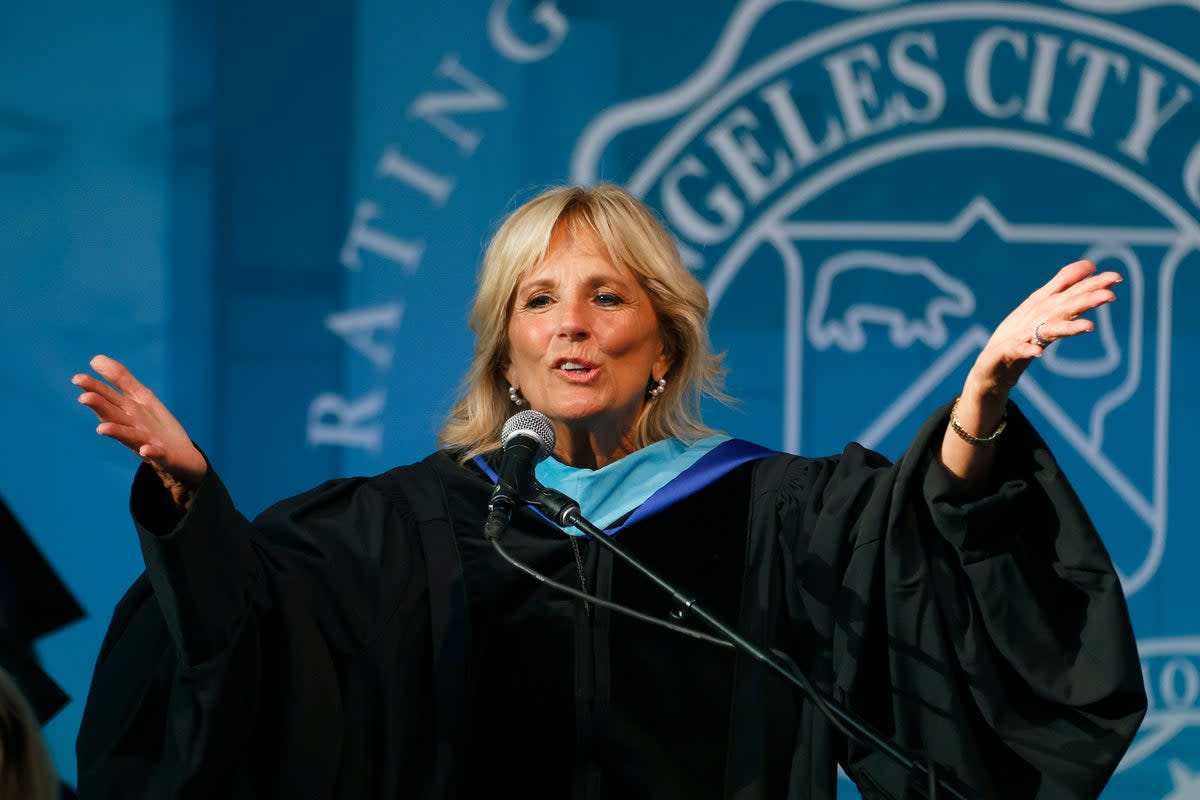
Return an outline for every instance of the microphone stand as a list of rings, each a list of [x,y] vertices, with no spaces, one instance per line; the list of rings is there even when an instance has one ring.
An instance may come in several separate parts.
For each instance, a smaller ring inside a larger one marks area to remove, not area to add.
[[[935,800],[939,791],[945,792],[945,796],[962,800],[983,800],[981,796],[930,762],[926,763],[910,756],[832,698],[811,684],[793,663],[790,668],[784,661],[791,662],[785,654],[779,653],[776,657],[744,638],[730,627],[698,605],[695,598],[685,595],[624,549],[582,515],[578,503],[561,492],[543,487],[539,483],[532,494],[537,499],[530,501],[563,527],[573,526],[584,532],[591,539],[631,566],[672,597],[683,613],[693,613],[738,650],[756,660],[799,690],[820,708],[838,729],[861,744],[886,755],[911,775],[924,779],[913,787],[930,800]],[[923,790],[919,783],[926,783]]]

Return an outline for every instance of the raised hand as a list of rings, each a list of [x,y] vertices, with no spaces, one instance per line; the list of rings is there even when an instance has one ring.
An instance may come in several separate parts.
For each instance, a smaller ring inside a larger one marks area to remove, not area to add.
[[[1012,311],[996,328],[977,360],[968,379],[968,389],[973,380],[977,385],[973,388],[981,392],[1001,395],[1004,399],[1034,358],[1041,356],[1051,342],[1093,331],[1094,323],[1081,315],[1117,299],[1111,288],[1123,279],[1117,272],[1095,273],[1096,266],[1091,261],[1078,261],[1064,267],[1046,284],[1034,292]]]
[[[155,395],[135,378],[123,364],[106,356],[97,355],[90,362],[91,368],[109,383],[87,373],[76,374],[71,382],[81,389],[79,402],[91,409],[100,421],[96,431],[121,443],[136,453],[155,470],[177,503],[185,508],[207,472],[207,463],[182,426]]]
[[[1027,297],[997,326],[969,373],[953,415],[954,422],[968,435],[988,440],[1001,424],[1010,391],[1035,357],[1040,357],[1052,342],[1094,330],[1094,323],[1081,315],[1117,299],[1112,287],[1123,279],[1117,272],[1095,273],[1096,267],[1091,261],[1078,261],[1064,267],[1046,284]],[[994,458],[989,442],[970,442],[951,427],[947,427],[940,453],[942,463],[954,474],[976,484],[987,478]]]

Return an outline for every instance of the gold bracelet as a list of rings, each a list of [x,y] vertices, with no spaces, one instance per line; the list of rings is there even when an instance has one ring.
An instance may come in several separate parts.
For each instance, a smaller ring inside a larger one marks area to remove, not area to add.
[[[959,422],[956,415],[957,408],[960,398],[956,398],[951,411],[950,422],[951,428],[961,439],[974,446],[992,446],[1007,426],[1007,417],[1006,412],[1003,413],[1001,421],[993,432],[985,437],[978,437],[966,431]]]

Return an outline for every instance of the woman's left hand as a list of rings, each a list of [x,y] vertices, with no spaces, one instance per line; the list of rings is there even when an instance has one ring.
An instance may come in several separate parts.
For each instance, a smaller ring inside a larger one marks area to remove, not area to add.
[[[999,324],[975,362],[964,388],[964,395],[988,395],[1006,400],[1009,392],[1034,358],[1040,357],[1051,342],[1093,331],[1094,323],[1081,315],[1117,299],[1111,287],[1124,279],[1116,272],[1095,273],[1096,266],[1091,261],[1081,260],[1065,266],[1046,284],[1031,294]]]
[[[1010,391],[1035,357],[1040,357],[1051,342],[1093,331],[1094,323],[1081,315],[1117,299],[1111,287],[1123,279],[1116,271],[1095,274],[1096,266],[1085,259],[1065,266],[1047,284],[1035,291],[1011,312],[993,332],[969,373],[956,407],[954,417],[963,432],[986,440],[982,443],[969,441],[948,425],[941,448],[941,461],[951,473],[970,483],[980,483],[989,476],[994,454],[987,441],[1001,424]]]

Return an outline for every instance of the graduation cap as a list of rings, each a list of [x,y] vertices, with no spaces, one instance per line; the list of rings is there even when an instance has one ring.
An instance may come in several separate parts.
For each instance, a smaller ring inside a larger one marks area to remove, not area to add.
[[[0,496],[0,664],[13,678],[24,693],[39,721],[43,725],[68,703],[69,697],[43,669],[33,647],[35,640],[83,617],[83,610],[4,502]]]

